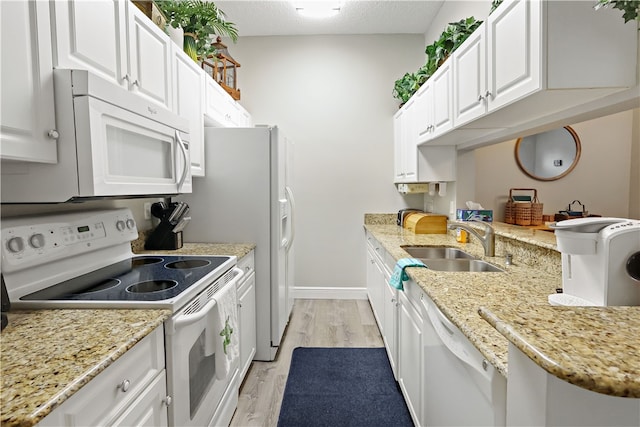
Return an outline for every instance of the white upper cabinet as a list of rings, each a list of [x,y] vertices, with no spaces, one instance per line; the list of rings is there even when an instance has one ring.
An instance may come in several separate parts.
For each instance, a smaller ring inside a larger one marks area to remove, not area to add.
[[[417,160],[417,134],[415,131],[415,125],[418,121],[414,118],[416,111],[416,101],[413,97],[398,111],[394,117],[394,182],[398,183],[409,182],[416,182],[418,169]]]
[[[638,86],[636,71],[638,34],[636,22],[624,23],[619,11],[608,9],[594,10],[592,2],[580,1],[505,0],[487,19],[449,58],[453,70],[452,89],[449,100],[453,100],[453,131],[431,132],[428,139],[421,138],[420,143],[427,141],[429,145],[456,145],[462,150],[519,136],[525,132],[540,131],[589,118],[598,113],[606,114],[631,108],[629,102]],[[435,115],[447,110],[447,93],[435,93]]]
[[[54,10],[53,16],[55,26],[53,35],[54,53],[54,64],[55,68],[87,69],[168,109],[172,110],[171,47],[169,37],[165,34],[132,3],[124,0],[100,0],[90,1],[71,0],[52,2]]]
[[[173,84],[174,111],[181,116],[189,120],[189,148],[192,176],[205,176],[204,116],[204,83],[205,75],[201,68],[177,46],[173,46],[173,67],[172,74],[174,79]]]
[[[49,163],[57,163],[57,131],[55,126],[54,99],[51,48],[51,38],[48,3],[37,1],[2,1],[0,5],[0,37],[2,41],[0,79],[2,91],[0,110],[2,113],[0,121],[0,159]]]
[[[433,86],[433,130],[431,138],[434,138],[450,130],[453,126],[453,78],[452,61],[448,60],[438,68],[431,78]]]
[[[128,23],[127,28],[129,56],[128,81],[131,90],[167,108],[172,110],[171,41],[167,35],[162,31],[131,2],[127,2],[127,9]]]
[[[511,0],[488,17],[488,42],[487,51],[487,89],[484,95],[489,111],[495,110],[509,103],[542,88],[541,75],[541,69],[544,65],[544,58],[541,54],[542,33],[541,22],[541,1]]]
[[[486,98],[489,95],[486,82],[486,22],[478,27],[456,51],[450,58],[454,63],[453,91],[454,95],[454,125],[462,125],[486,113],[487,109]]]
[[[125,1],[119,0],[83,1],[52,1],[53,19],[55,25],[53,37],[54,47],[54,64],[56,68],[73,69],[85,69],[128,89],[128,84],[124,78],[127,73],[127,57],[126,14]]]
[[[236,101],[215,81],[209,76],[206,81],[205,125],[209,126],[230,127],[252,127],[251,115]]]

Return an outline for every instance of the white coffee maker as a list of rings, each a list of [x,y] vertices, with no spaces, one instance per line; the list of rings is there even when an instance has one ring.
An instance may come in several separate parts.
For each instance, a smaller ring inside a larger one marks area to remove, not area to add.
[[[558,248],[561,253],[563,293],[549,295],[549,302],[553,305],[604,306],[640,306],[640,220],[617,218],[592,217],[567,220],[555,223],[549,226],[555,230]]]

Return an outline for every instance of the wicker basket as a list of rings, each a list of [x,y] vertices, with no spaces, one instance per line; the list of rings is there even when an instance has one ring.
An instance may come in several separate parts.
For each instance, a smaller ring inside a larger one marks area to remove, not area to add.
[[[543,204],[539,202],[536,189],[511,188],[509,194],[509,199],[505,206],[505,222],[509,224],[513,224],[525,226],[534,225],[541,225],[543,222]],[[513,191],[533,191],[532,202],[515,202],[513,199]]]

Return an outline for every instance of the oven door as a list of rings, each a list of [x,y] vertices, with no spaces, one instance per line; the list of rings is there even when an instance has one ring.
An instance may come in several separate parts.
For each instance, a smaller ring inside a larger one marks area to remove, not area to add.
[[[219,323],[216,296],[232,291],[234,304],[237,304],[236,293],[237,282],[245,275],[241,270],[234,267],[233,272],[235,276],[218,291],[212,294],[213,285],[199,295],[198,301],[192,301],[165,323],[165,333],[167,364],[168,392],[173,401],[169,407],[169,424],[176,426],[208,426],[216,414],[217,408],[224,408],[223,396],[229,386],[233,386],[232,381],[239,364],[239,355],[233,357],[226,367],[221,363],[220,352],[217,346],[219,340],[224,339],[221,330],[227,327],[221,327]],[[226,320],[237,328],[237,307],[234,311],[235,319]],[[236,330],[229,338],[237,342],[239,335]]]
[[[190,158],[188,148],[188,135],[172,127],[93,97],[84,95],[74,97],[74,112],[75,116],[80,197],[125,196],[154,194],[163,195],[191,192]]]

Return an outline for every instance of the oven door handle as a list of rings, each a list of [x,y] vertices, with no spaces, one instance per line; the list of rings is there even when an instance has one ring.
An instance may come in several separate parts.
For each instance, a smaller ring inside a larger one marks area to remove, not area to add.
[[[168,334],[174,334],[176,330],[194,323],[202,319],[207,316],[216,304],[216,300],[214,298],[210,298],[204,306],[198,312],[187,315],[181,315],[174,319],[172,323],[172,327],[168,328]],[[236,274],[233,279],[224,286],[230,286],[233,282],[233,286],[236,286],[238,282],[246,273],[240,268],[235,267],[232,269]]]

